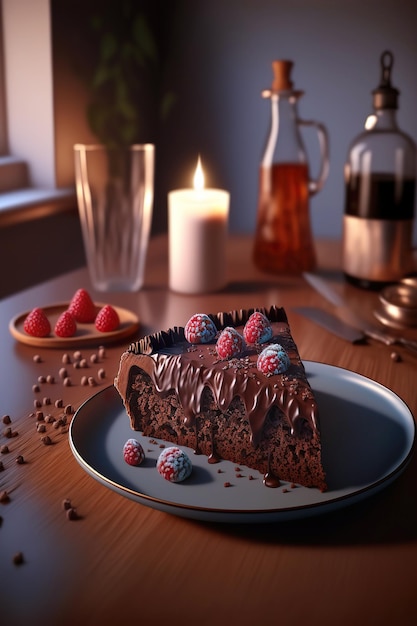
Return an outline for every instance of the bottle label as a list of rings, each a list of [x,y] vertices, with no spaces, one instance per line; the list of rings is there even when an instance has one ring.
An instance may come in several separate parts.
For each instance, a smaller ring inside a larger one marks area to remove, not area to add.
[[[413,220],[390,220],[368,219],[345,214],[343,222],[343,269],[346,274],[356,278],[374,282],[386,282],[399,280],[413,269],[412,240]]]

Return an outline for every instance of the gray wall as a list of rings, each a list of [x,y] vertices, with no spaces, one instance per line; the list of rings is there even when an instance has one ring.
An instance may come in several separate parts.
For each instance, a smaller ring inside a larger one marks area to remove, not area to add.
[[[271,84],[271,61],[276,58],[288,58],[294,61],[293,79],[296,87],[306,91],[299,104],[300,117],[322,121],[328,127],[331,144],[331,170],[325,189],[311,201],[312,227],[316,236],[340,237],[343,208],[343,167],[350,142],[362,129],[365,118],[372,110],[371,92],[378,84],[380,76],[379,57],[386,48],[392,50],[395,56],[393,83],[401,92],[398,120],[401,127],[417,141],[417,3],[412,0],[211,0],[206,2],[183,0],[177,24],[173,26],[175,36],[168,77],[178,97],[177,104],[158,139],[159,150],[157,203],[162,223],[165,218],[165,196],[167,189],[190,185],[198,154],[202,157],[209,185],[230,189],[231,195],[230,230],[237,232],[253,232],[256,215],[258,167],[268,127],[269,115],[268,101],[262,99],[259,92]],[[311,157],[312,173],[317,170],[316,143],[307,138],[306,144]]]

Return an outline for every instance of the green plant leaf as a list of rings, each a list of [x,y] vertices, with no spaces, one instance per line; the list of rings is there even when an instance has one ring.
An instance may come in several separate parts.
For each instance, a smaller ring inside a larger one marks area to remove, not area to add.
[[[151,31],[146,20],[143,15],[137,15],[134,20],[132,27],[133,39],[139,48],[150,60],[155,61],[157,60],[157,49],[152,32]]]

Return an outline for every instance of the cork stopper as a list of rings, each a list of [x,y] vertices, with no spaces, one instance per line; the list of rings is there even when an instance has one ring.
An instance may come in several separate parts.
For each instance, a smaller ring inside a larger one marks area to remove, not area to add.
[[[272,62],[273,75],[272,92],[292,90],[293,86],[293,83],[290,78],[291,73],[293,66],[293,62],[288,60],[276,60]]]

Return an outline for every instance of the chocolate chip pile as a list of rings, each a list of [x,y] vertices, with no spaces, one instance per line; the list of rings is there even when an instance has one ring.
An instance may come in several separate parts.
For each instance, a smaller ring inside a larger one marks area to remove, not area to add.
[[[28,413],[26,419],[33,420],[33,435],[30,440],[31,445],[25,447],[25,457],[22,453],[22,449],[28,437],[20,438],[18,430],[14,427],[12,415],[4,414],[1,419],[0,444],[0,507],[4,507],[11,502],[14,495],[15,488],[7,486],[8,472],[13,465],[25,466],[36,462],[38,447],[52,446],[66,439],[70,422],[76,410],[73,405],[64,402],[65,388],[73,386],[95,387],[105,382],[106,374],[103,364],[106,356],[105,348],[101,345],[97,351],[85,356],[79,351],[63,354],[61,359],[62,365],[57,372],[40,372],[36,381],[32,383],[33,407]],[[68,497],[62,501],[61,507],[69,521],[82,519]],[[10,557],[13,564],[19,566],[25,563],[23,552],[17,552]],[[33,360],[44,371],[47,360],[40,354],[34,354]],[[0,515],[0,528],[7,523],[7,516]],[[26,459],[27,447],[30,450]]]

